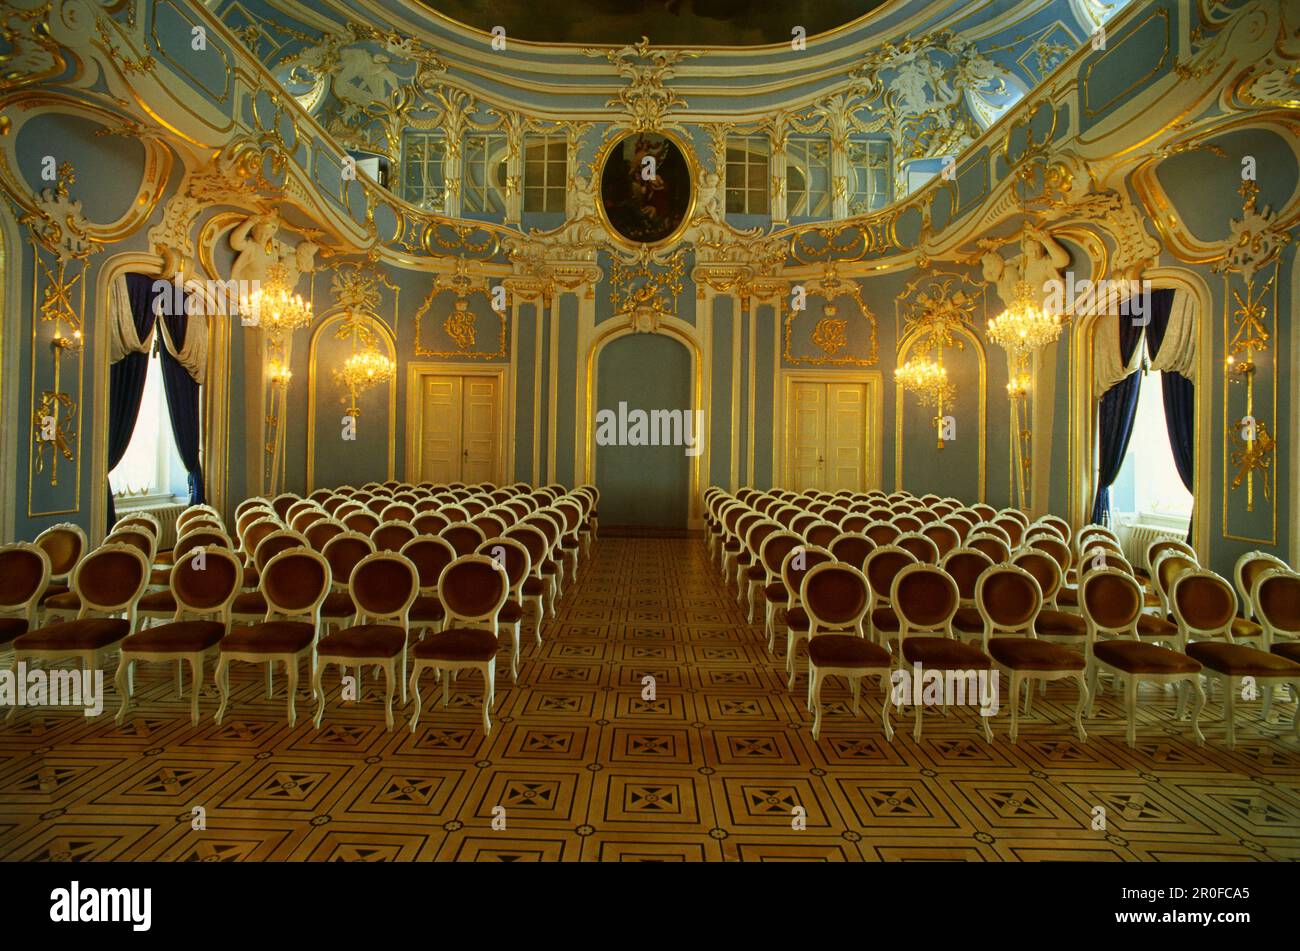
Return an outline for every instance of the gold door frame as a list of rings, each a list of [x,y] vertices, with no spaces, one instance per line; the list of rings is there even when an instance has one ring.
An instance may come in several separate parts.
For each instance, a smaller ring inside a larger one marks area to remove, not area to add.
[[[883,424],[883,373],[879,370],[782,370],[779,390],[781,394],[781,477],[778,485],[793,489],[793,444],[792,391],[795,383],[857,383],[865,385],[868,391],[868,404],[865,409],[870,421],[870,429],[865,443],[864,484],[859,491],[869,491],[874,488],[881,488],[882,474]]]
[[[487,377],[496,380],[499,395],[496,458],[493,481],[499,485],[513,482],[515,437],[514,428],[515,413],[514,378],[507,365],[475,365],[459,362],[412,362],[407,365],[405,408],[405,441],[404,480],[413,484],[421,481],[419,448],[422,444],[423,425],[422,378],[429,376]]]

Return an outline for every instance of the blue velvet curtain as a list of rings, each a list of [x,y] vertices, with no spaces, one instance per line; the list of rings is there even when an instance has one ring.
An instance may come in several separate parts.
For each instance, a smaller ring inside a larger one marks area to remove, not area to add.
[[[1101,399],[1098,412],[1099,457],[1098,476],[1098,488],[1091,517],[1092,523],[1110,524],[1110,488],[1117,476],[1124,460],[1132,433],[1142,375],[1140,371],[1131,374],[1108,390]],[[1118,315],[1102,318],[1119,320],[1119,335],[1121,359],[1127,365],[1141,339],[1144,327],[1136,324],[1131,316]]]
[[[160,352],[164,389],[168,405],[171,428],[178,453],[188,473],[189,504],[193,505],[205,502],[205,488],[200,463],[200,436],[199,385],[171,353],[164,346]],[[178,350],[183,348],[188,326],[188,314],[163,317],[172,343]]]
[[[138,415],[148,369],[149,354],[136,352],[128,355],[110,367],[110,384],[108,450],[108,472],[112,471],[120,462],[128,448]],[[142,341],[149,333],[154,323],[154,278],[144,275],[131,273],[126,275],[128,296],[137,335]],[[111,529],[116,520],[115,509],[111,487],[107,487],[107,528]]]
[[[1176,468],[1183,484],[1188,491],[1193,493],[1194,452],[1195,387],[1193,382],[1179,373],[1161,370],[1162,397],[1164,402],[1166,427]],[[1160,350],[1166,333],[1175,292],[1171,289],[1162,289],[1152,293],[1152,315],[1146,336],[1148,353],[1153,360]],[[1191,529],[1189,524],[1189,540],[1191,535]]]

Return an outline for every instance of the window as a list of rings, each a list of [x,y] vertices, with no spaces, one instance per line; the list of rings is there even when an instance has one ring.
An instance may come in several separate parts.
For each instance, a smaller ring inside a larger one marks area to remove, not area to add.
[[[504,191],[506,176],[506,139],[499,135],[475,134],[467,137],[464,148],[464,173],[462,185],[462,211],[473,213],[503,215],[505,206]]]
[[[726,214],[769,215],[770,146],[767,138],[763,136],[734,136],[728,138],[726,153],[726,179],[725,184]]]
[[[851,143],[849,154],[852,190],[849,199],[849,215],[865,214],[885,207],[892,200],[890,157],[890,143],[883,140],[868,140]]]
[[[1117,515],[1132,514],[1137,522],[1151,521],[1181,524],[1185,528],[1192,512],[1193,498],[1183,485],[1176,468],[1167,433],[1160,372],[1146,372],[1140,387],[1132,436],[1112,494]]]
[[[140,408],[128,448],[122,459],[109,475],[110,487],[116,499],[138,500],[142,502],[171,498],[184,492],[188,475],[176,449],[162,377],[161,360],[156,352],[151,352]]]
[[[524,158],[524,212],[561,212],[565,211],[567,185],[567,145],[564,136],[530,136],[526,142]]]
[[[804,217],[829,218],[831,210],[831,165],[829,140],[824,139],[791,139],[787,151],[787,213],[789,217]]]
[[[440,132],[415,131],[406,133],[403,145],[403,196],[409,203],[428,211],[443,211],[445,207],[445,143]]]

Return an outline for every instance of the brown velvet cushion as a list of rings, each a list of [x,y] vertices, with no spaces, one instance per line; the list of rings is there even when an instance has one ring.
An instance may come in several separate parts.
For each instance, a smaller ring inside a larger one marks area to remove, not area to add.
[[[984,605],[998,627],[1019,628],[1029,620],[1039,605],[1039,599],[1031,579],[1015,572],[1000,571],[989,574],[981,590]]]
[[[1202,641],[1189,644],[1186,651],[1187,655],[1202,663],[1206,667],[1231,676],[1276,677],[1291,677],[1300,678],[1300,664],[1275,653],[1265,652],[1248,646],[1216,641]]]
[[[489,631],[464,628],[453,628],[429,636],[415,644],[413,650],[417,658],[435,660],[466,661],[486,661],[496,654],[498,647],[497,638]]]
[[[794,631],[808,631],[810,626],[809,616],[802,606],[789,609],[786,614],[786,621],[787,627]]]
[[[22,634],[25,633],[28,627],[28,621],[24,618],[18,618],[9,617],[5,618],[0,618],[0,644],[5,644]]]
[[[38,553],[30,550],[16,549],[0,554],[0,605],[20,605],[31,599],[36,593],[44,573],[44,568]]]
[[[937,569],[913,572],[898,582],[894,604],[894,610],[918,626],[931,626],[941,622],[957,607],[958,594],[955,584],[948,576]]]
[[[168,586],[170,581],[171,568],[158,568],[152,570],[150,574],[150,585],[155,587],[160,586]]]
[[[258,570],[255,566],[250,564],[243,569],[242,587],[247,588],[257,587],[260,577]]]
[[[1271,645],[1270,652],[1274,654],[1296,662],[1300,662],[1300,642],[1284,642]]]
[[[952,627],[957,631],[968,634],[982,634],[984,627],[984,622],[977,609],[972,607],[959,607],[952,621]]]
[[[170,591],[151,592],[141,597],[138,603],[138,610],[142,611],[159,612],[169,611],[174,613],[177,607],[175,599]]]
[[[79,610],[81,606],[81,600],[75,592],[65,591],[48,597],[43,600],[42,605],[47,608],[61,610]]]
[[[39,542],[40,547],[46,552],[50,562],[52,575],[63,575],[72,569],[83,553],[81,539],[75,533],[65,530],[59,530],[42,537]]]
[[[1061,636],[1082,637],[1086,636],[1087,627],[1086,622],[1081,616],[1061,611],[1046,609],[1039,613],[1035,622],[1035,629],[1039,635],[1043,635],[1057,637]]]
[[[920,663],[923,668],[932,668],[948,670],[991,669],[992,659],[980,649],[962,642],[942,637],[930,636],[913,636],[903,640],[903,654],[908,663]]]
[[[1292,631],[1300,630],[1300,579],[1286,575],[1271,577],[1260,586],[1257,606],[1259,614],[1269,619],[1273,625],[1283,630]]]
[[[1261,636],[1263,632],[1262,628],[1259,624],[1241,617],[1234,617],[1231,624],[1231,633],[1234,638],[1252,638]]]
[[[317,653],[321,658],[332,657],[361,658],[391,658],[399,654],[405,642],[405,635],[401,627],[390,625],[372,624],[351,627],[330,635],[318,642]]]
[[[737,558],[737,565],[742,566],[746,566],[753,563],[753,557],[747,552],[741,552]]]
[[[280,556],[272,570],[269,565],[261,584],[263,590],[268,596],[268,600],[287,610],[302,610],[317,600],[330,584],[330,570],[327,565],[321,564],[314,555],[290,552]]]
[[[345,592],[331,592],[326,598],[322,605],[321,611],[322,617],[336,618],[351,617],[356,613],[356,608],[350,594]]]
[[[778,581],[767,585],[763,589],[766,600],[770,602],[779,603],[786,603],[789,599],[789,594],[784,584]]]
[[[234,627],[221,643],[221,651],[226,652],[282,654],[296,653],[309,646],[314,636],[314,626],[308,622],[292,621],[272,621],[245,627]]]
[[[407,614],[410,621],[430,622],[442,620],[445,616],[445,609],[436,596],[430,595],[417,597]]]
[[[1140,635],[1146,637],[1176,637],[1178,629],[1176,625],[1168,620],[1144,613],[1138,617],[1137,628]]]
[[[803,585],[805,604],[828,625],[847,624],[864,612],[868,599],[868,589],[862,578],[850,569],[834,566],[820,570],[817,574],[808,576]]]
[[[47,586],[46,592],[42,595],[40,602],[41,606],[48,606],[50,601],[54,598],[69,592],[68,585],[61,583],[52,583]]]
[[[498,621],[502,623],[511,624],[521,621],[524,614],[522,604],[516,601],[507,600],[498,612],[497,617]]]
[[[242,615],[265,615],[267,611],[267,606],[264,596],[259,592],[249,592],[237,595],[232,606],[232,613]]]
[[[748,580],[755,581],[763,581],[766,577],[767,573],[766,569],[763,565],[759,564],[747,568],[745,575]]]
[[[1193,673],[1201,669],[1200,663],[1184,654],[1159,646],[1130,640],[1111,640],[1094,643],[1093,653],[1096,658],[1124,672],[1160,674]]]
[[[226,632],[225,625],[215,621],[189,620],[160,625],[143,629],[123,642],[122,650],[146,653],[174,652],[181,653],[191,653],[203,651],[218,643]]]
[[[874,629],[889,632],[896,632],[900,630],[899,618],[895,611],[889,607],[875,608],[871,613],[871,624]]]
[[[525,597],[535,597],[544,595],[547,589],[546,583],[541,578],[529,578],[524,581],[522,592]]]
[[[13,641],[14,650],[96,650],[124,638],[130,630],[130,623],[123,619],[88,618],[55,623],[21,635]]]
[[[1083,670],[1085,666],[1084,655],[1063,646],[1030,638],[1008,637],[994,637],[989,641],[989,654],[1000,663],[1007,667],[1019,670]]]
[[[809,661],[816,666],[837,667],[889,667],[891,656],[887,650],[881,646],[851,634],[825,634],[811,638],[808,645]]]
[[[559,562],[553,559],[548,559],[542,563],[541,572],[544,575],[554,575],[559,573]]]
[[[741,546],[739,540],[735,539],[728,539],[724,544],[723,549],[727,552],[738,552]]]
[[[1071,606],[1078,606],[1079,603],[1077,587],[1064,585],[1057,591],[1056,601],[1058,605]]]

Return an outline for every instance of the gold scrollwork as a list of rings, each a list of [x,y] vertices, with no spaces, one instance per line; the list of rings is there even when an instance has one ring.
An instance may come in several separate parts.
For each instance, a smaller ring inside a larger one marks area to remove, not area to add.
[[[801,356],[793,352],[793,339],[796,319],[803,311],[792,310],[783,298],[777,298],[778,311],[783,311],[784,336],[783,359],[790,364],[812,366],[875,366],[878,360],[877,320],[862,298],[858,282],[854,280],[842,281],[831,264],[820,280],[810,281],[806,287],[806,297],[818,297],[826,301],[821,316],[810,333],[810,341],[822,351],[821,356]],[[865,358],[851,354],[837,355],[843,346],[828,351],[821,341],[835,341],[832,327],[821,325],[828,319],[844,323],[841,333],[847,328],[849,321],[839,317],[839,305],[835,302],[848,297],[856,306],[858,312],[868,325],[869,333],[868,351]],[[818,340],[819,328],[823,340]]]

